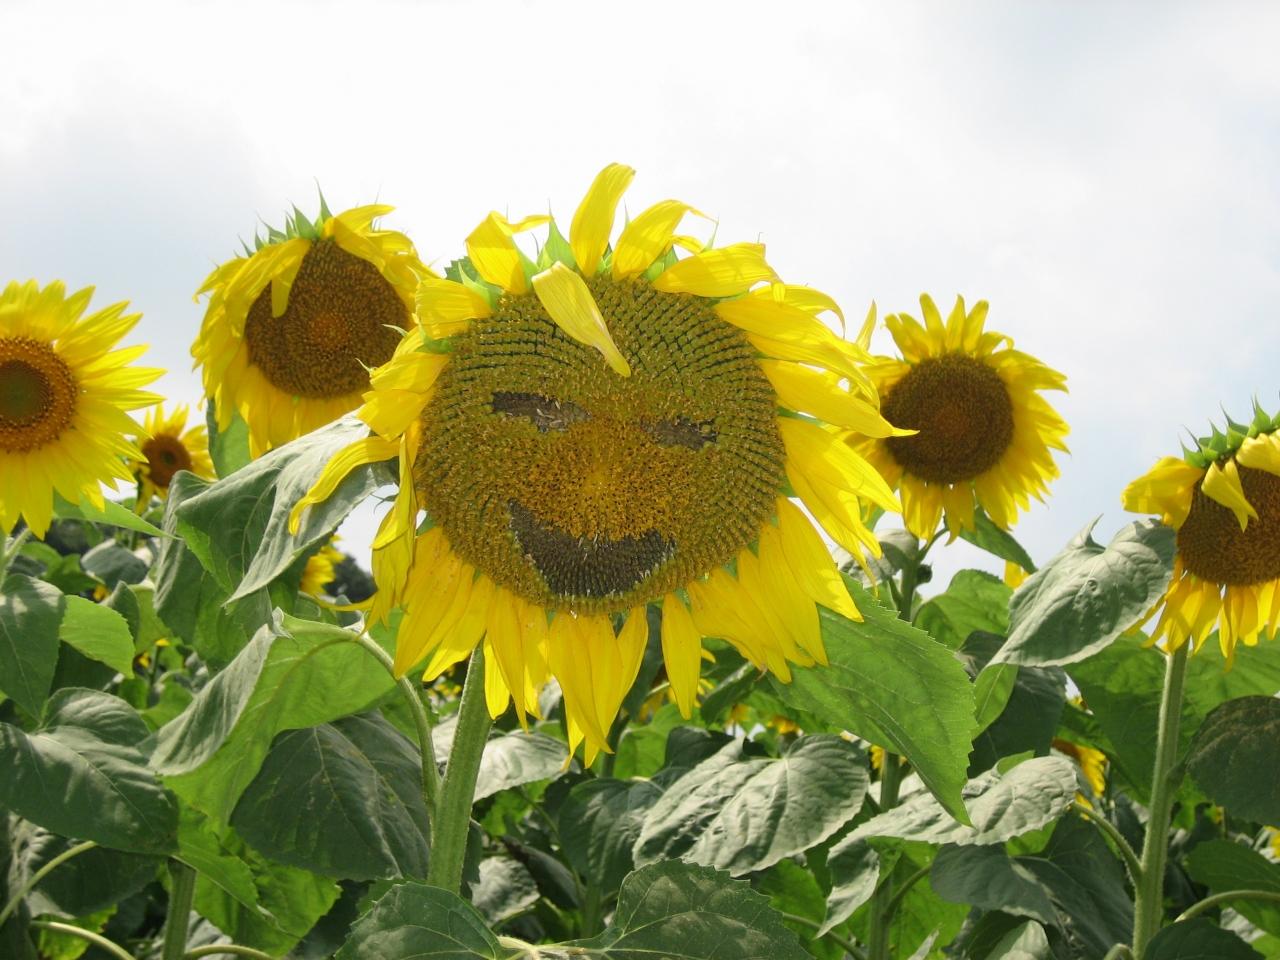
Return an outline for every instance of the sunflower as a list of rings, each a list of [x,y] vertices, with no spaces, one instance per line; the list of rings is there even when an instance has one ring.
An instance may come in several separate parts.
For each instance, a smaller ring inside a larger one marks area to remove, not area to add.
[[[293,514],[326,497],[356,464],[399,456],[400,490],[374,541],[374,620],[398,604],[404,611],[397,638],[396,667],[402,675],[425,660],[428,680],[483,645],[489,711],[497,717],[512,701],[521,721],[538,711],[537,691],[551,675],[560,681],[572,746],[585,740],[588,760],[608,746],[606,734],[639,667],[649,634],[646,607],[661,610],[661,642],[671,694],[685,717],[696,705],[703,637],[725,638],[756,666],[789,680],[789,665],[825,662],[817,604],[854,619],[859,616],[819,532],[791,497],[798,497],[830,537],[859,557],[879,549],[862,519],[868,504],[897,510],[896,498],[879,474],[845,442],[853,432],[880,437],[891,433],[861,366],[866,351],[837,337],[817,315],[840,312],[831,298],[813,289],[781,283],[754,242],[709,249],[674,232],[693,208],[676,200],[661,201],[633,218],[610,248],[616,208],[635,171],[615,163],[599,173],[572,220],[567,241],[548,215],[511,222],[492,212],[467,238],[468,259],[452,265],[448,278],[424,280],[416,300],[421,327],[406,335],[391,362],[375,371],[359,414],[374,434],[339,453]],[[518,249],[512,236],[545,224],[548,236],[535,262]]]
[[[1196,652],[1217,626],[1220,648],[1229,665],[1233,661],[1236,643],[1255,644],[1262,633],[1274,638],[1280,623],[1280,416],[1271,417],[1258,407],[1249,425],[1229,423],[1226,433],[1217,429],[1181,458],[1163,457],[1150,471],[1127,486],[1122,496],[1126,510],[1157,514],[1177,531],[1175,564],[1172,582],[1158,608],[1162,612],[1151,638],[1172,652],[1191,639]]]
[[[236,412],[248,425],[252,457],[317,428],[356,407],[369,384],[368,369],[389,359],[403,331],[412,325],[413,296],[420,278],[434,275],[421,264],[410,240],[401,233],[374,229],[373,220],[394,208],[380,205],[364,206],[332,216],[322,200],[320,217],[313,223],[296,210],[283,231],[269,230],[267,239],[255,237],[256,252],[230,260],[213,270],[196,295],[210,294],[204,321],[191,353],[202,368],[205,392],[215,404],[218,430],[227,430]]]
[[[140,512],[149,504],[154,495],[165,499],[171,480],[177,472],[185,470],[205,478],[211,478],[214,471],[208,448],[207,429],[201,422],[187,429],[189,410],[186,404],[176,406],[171,414],[166,416],[162,402],[147,412],[143,433],[136,441],[142,455],[130,463],[131,472],[138,479],[140,490],[137,505]]]
[[[101,483],[115,489],[115,479],[132,480],[124,459],[142,456],[128,436],[138,433],[139,425],[124,412],[154,404],[160,397],[138,389],[159,377],[162,370],[128,366],[146,350],[145,346],[111,349],[137,322],[141,314],[126,314],[127,303],[119,303],[83,317],[94,289],[88,287],[68,297],[61,281],[40,289],[34,281],[11,282],[0,296],[0,523],[7,533],[22,517],[36,536],[44,536],[51,521],[54,491],[73,504],[86,499],[100,510],[104,505]]]
[[[332,545],[339,538],[335,535],[308,559],[303,572],[300,584],[301,591],[312,596],[319,596],[325,593],[325,588],[335,580],[337,565],[344,561],[344,555]]]
[[[963,530],[975,528],[975,507],[980,506],[1000,528],[1010,528],[1032,495],[1041,500],[1050,479],[1059,475],[1050,450],[1065,451],[1066,423],[1038,392],[1047,389],[1065,390],[1065,378],[1033,357],[1014,349],[1008,336],[983,330],[989,305],[981,300],[968,313],[960,297],[945,323],[930,296],[921,295],[924,325],[904,313],[887,317],[885,322],[901,353],[901,359],[882,357],[867,370],[882,398],[881,412],[892,424],[918,433],[858,441],[860,450],[901,493],[905,525],[916,537],[932,538],[943,517],[952,539]]]

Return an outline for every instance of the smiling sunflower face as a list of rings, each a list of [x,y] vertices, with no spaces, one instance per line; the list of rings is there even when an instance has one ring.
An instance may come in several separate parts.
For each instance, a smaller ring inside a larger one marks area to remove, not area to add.
[[[405,335],[392,359],[373,372],[359,415],[374,434],[341,452],[293,513],[324,499],[358,463],[398,457],[401,487],[374,543],[374,620],[400,607],[395,666],[402,675],[424,664],[430,680],[483,644],[486,697],[495,717],[513,703],[521,719],[538,711],[538,690],[553,676],[562,689],[571,743],[586,742],[587,761],[609,744],[607,734],[640,665],[649,637],[649,605],[661,609],[661,644],[672,697],[687,717],[696,702],[704,636],[728,640],[753,664],[789,680],[791,666],[825,662],[818,607],[859,618],[823,539],[794,496],[834,541],[859,556],[879,548],[863,519],[870,506],[899,509],[887,484],[850,444],[854,438],[895,436],[860,365],[870,359],[862,348],[837,337],[818,315],[841,316],[833,300],[814,289],[780,283],[756,243],[709,249],[674,233],[691,206],[664,200],[636,215],[610,245],[615,210],[634,172],[616,163],[599,174],[572,221],[568,241],[546,215],[513,222],[494,212],[467,238],[468,258],[418,287],[418,327]],[[535,261],[517,246],[513,236],[545,224],[549,234]]]

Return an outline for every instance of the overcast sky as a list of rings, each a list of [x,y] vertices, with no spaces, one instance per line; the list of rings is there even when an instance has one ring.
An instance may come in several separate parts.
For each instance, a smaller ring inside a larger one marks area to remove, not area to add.
[[[1107,536],[1122,523],[1120,488],[1224,406],[1245,420],[1252,397],[1280,406],[1280,59],[1280,4],[1059,2],[852,4],[654,3],[63,4],[0,1],[0,277],[97,285],[99,305],[126,298],[145,314],[134,338],[151,343],[150,361],[170,369],[161,390],[194,403],[201,392],[187,353],[203,311],[190,297],[210,268],[253,232],[258,216],[277,223],[291,202],[313,212],[317,179],[334,209],[379,200],[399,208],[385,223],[410,234],[425,260],[446,264],[487,210],[556,211],[565,223],[595,171],[615,159],[638,168],[628,207],[677,196],[718,217],[720,241],[762,239],[783,278],[829,291],[856,318],[874,297],[883,312],[917,311],[922,290],[948,306],[956,294],[992,302],[988,324],[1068,375],[1072,393],[1056,401],[1073,428],[1054,498],[1025,517],[1016,534],[1043,561],[1096,513]],[[961,546],[942,564],[997,567]]]

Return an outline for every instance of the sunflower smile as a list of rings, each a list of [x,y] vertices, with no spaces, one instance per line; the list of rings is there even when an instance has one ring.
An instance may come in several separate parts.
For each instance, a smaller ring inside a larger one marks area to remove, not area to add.
[[[664,537],[656,530],[649,530],[638,536],[625,536],[618,539],[578,537],[538,519],[532,511],[517,500],[511,500],[509,504],[510,528],[521,550],[545,580],[548,588],[555,594],[568,598],[600,598],[627,593],[639,585],[675,553],[675,541]]]

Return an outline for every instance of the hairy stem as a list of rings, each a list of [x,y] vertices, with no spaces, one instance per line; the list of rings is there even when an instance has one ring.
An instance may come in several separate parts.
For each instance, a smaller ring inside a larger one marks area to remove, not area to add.
[[[45,929],[59,933],[68,935],[82,939],[98,947],[119,960],[134,960],[133,956],[122,947],[98,933],[63,922],[42,920],[33,920],[29,923],[32,928]]]
[[[1139,886],[1142,875],[1142,867],[1138,856],[1118,829],[1100,813],[1087,805],[1077,800],[1071,805],[1074,811],[1092,822],[1110,839],[1128,868],[1131,880],[1135,889]]]
[[[195,890],[196,874],[193,869],[177,860],[169,860],[171,886],[164,930],[162,960],[181,960],[186,950],[189,921]]]
[[[1193,905],[1176,918],[1176,923],[1192,919],[1210,910],[1234,901],[1247,900],[1280,904],[1280,892],[1254,889],[1237,889],[1213,895],[1202,900]]]
[[[839,947],[856,960],[866,960],[867,955],[858,945],[832,932],[828,931],[817,939],[827,939]],[[821,931],[822,924],[809,918],[784,912],[783,916],[786,920],[809,927],[816,931]]]
[[[485,744],[492,724],[485,699],[484,682],[485,665],[482,648],[477,646],[469,662],[454,739],[444,778],[433,836],[432,856],[427,882],[456,894],[460,892],[462,872],[476,781]]]
[[[85,841],[70,848],[52,859],[37,871],[19,888],[0,912],[0,928],[13,913],[26,895],[39,884],[41,880],[61,864],[84,852],[97,846],[94,841]]]

